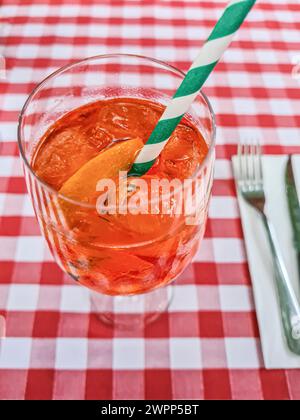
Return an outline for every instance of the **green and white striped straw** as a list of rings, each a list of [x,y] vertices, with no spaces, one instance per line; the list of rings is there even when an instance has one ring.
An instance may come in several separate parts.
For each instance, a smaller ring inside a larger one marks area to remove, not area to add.
[[[171,135],[194,100],[207,79],[215,67],[253,6],[257,0],[231,0],[223,14],[217,23],[208,39],[204,44],[198,56],[192,65],[172,99],[172,100],[165,110],[153,131],[150,137],[138,155],[131,169],[127,176],[142,176],[150,169],[168,141]]]

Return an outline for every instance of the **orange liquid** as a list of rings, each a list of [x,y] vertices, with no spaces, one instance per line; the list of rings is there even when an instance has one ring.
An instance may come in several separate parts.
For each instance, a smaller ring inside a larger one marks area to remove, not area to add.
[[[200,224],[193,226],[186,225],[183,215],[175,218],[168,215],[119,215],[99,215],[95,208],[75,204],[71,206],[72,220],[67,229],[55,219],[43,216],[42,223],[46,239],[53,238],[50,245],[60,265],[80,283],[102,293],[114,295],[124,295],[142,293],[166,284],[175,278],[187,265],[195,253],[204,232],[206,213],[205,208]],[[58,191],[75,172],[105,148],[112,147],[115,140],[138,137],[146,142],[164,109],[162,105],[145,100],[121,98],[95,102],[76,109],[59,119],[45,134],[38,144],[32,161],[33,169],[39,177],[53,188]],[[183,120],[171,137],[167,145],[152,168],[143,178],[148,182],[153,178],[183,179],[192,177],[208,152],[208,148],[198,129],[189,121]],[[96,203],[97,193],[90,197],[89,203]]]

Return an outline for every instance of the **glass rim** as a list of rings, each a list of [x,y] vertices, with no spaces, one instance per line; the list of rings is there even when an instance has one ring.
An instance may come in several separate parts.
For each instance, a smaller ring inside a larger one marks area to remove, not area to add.
[[[71,62],[59,68],[47,76],[40,82],[34,88],[27,98],[22,108],[18,119],[17,140],[19,152],[23,162],[30,173],[39,184],[51,193],[60,199],[75,205],[86,208],[95,208],[93,205],[72,199],[68,197],[56,190],[39,177],[34,171],[30,162],[27,158],[22,143],[23,134],[22,123],[26,113],[27,109],[31,102],[35,94],[39,92],[47,83],[49,81],[78,65],[97,59],[109,59],[126,57],[131,58],[142,59],[149,62],[155,63],[174,73],[183,78],[185,77],[186,73],[174,66],[161,60],[146,56],[134,54],[116,53],[114,54],[105,54],[95,55]],[[216,118],[211,104],[208,98],[204,92],[200,90],[199,94],[203,99],[209,111],[212,122],[212,137],[211,142],[208,148],[208,152],[204,159],[190,179],[194,179],[209,160],[215,148],[216,136]]]

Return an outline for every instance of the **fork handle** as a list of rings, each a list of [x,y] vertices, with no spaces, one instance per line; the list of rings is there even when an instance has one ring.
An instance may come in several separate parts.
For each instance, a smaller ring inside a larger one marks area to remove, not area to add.
[[[283,327],[289,349],[295,354],[300,355],[300,309],[295,292],[291,283],[289,277],[281,252],[275,231],[267,216],[263,212],[262,217],[270,244],[274,265],[276,283],[281,312]]]

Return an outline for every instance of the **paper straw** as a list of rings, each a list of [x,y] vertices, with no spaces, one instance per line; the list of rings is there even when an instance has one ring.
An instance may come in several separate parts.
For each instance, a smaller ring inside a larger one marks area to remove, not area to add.
[[[131,169],[127,176],[141,176],[150,169],[168,141],[171,135],[194,100],[207,79],[215,67],[253,6],[257,0],[232,0],[226,8],[223,14],[215,26],[211,34],[203,46],[198,56],[192,65],[172,99],[159,120],[150,137],[138,155]]]

